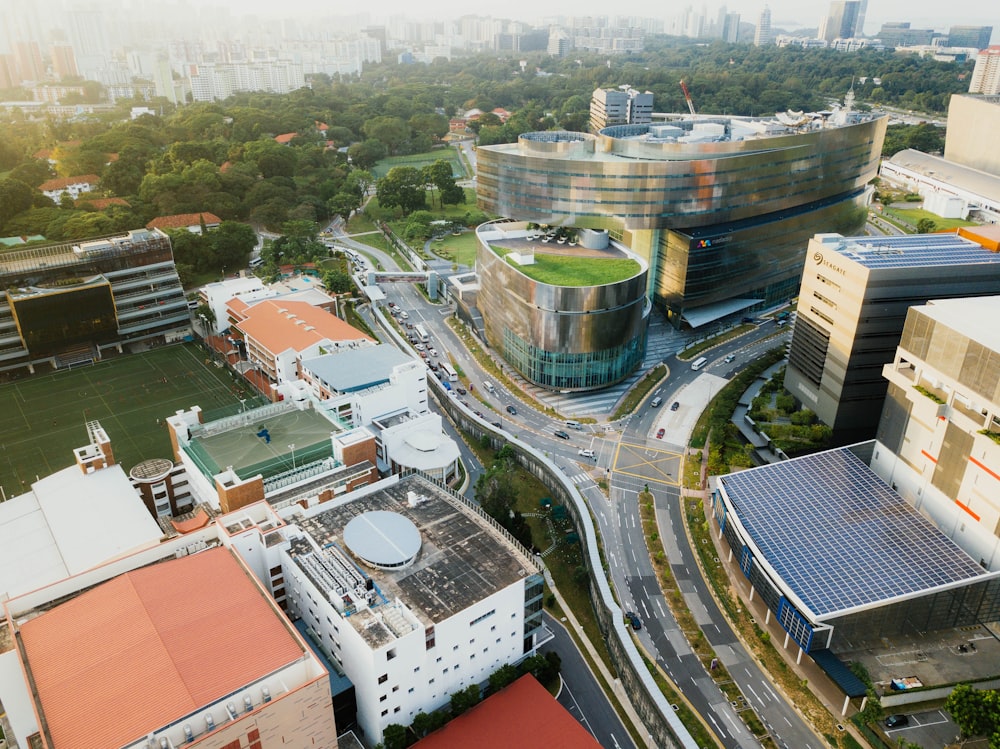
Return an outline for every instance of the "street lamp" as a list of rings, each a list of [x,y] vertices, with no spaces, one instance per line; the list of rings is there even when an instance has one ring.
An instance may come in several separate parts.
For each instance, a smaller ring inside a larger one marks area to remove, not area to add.
[[[291,442],[288,446],[291,451],[292,461],[293,465],[293,469],[294,471],[296,467],[295,462],[295,454],[294,452],[295,448],[295,444]]]

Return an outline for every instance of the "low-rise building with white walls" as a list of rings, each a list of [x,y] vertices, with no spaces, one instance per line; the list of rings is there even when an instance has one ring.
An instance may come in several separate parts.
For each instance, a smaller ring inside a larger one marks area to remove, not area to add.
[[[273,749],[284,746],[337,748],[330,676],[319,658],[283,614],[260,581],[268,577],[240,560],[246,549],[231,549],[246,538],[246,518],[230,518],[227,526],[213,525],[4,601],[0,643],[0,701],[4,706],[9,746],[83,749],[87,747],[223,749],[234,746]],[[254,524],[258,534],[276,529],[280,522]]]
[[[881,163],[880,175],[886,181],[923,197],[925,208],[936,215],[978,220],[988,223],[1000,223],[1000,176],[939,157],[911,149],[904,149]]]
[[[371,425],[377,436],[377,451],[379,472],[396,474],[413,470],[421,471],[437,481],[447,484],[458,478],[460,451],[456,442],[444,433],[441,414],[435,413],[417,414],[410,412],[403,412],[378,419]]]
[[[477,508],[461,497],[418,475],[391,477],[335,501],[285,517],[295,528],[283,533],[284,540],[259,545],[281,582],[278,586],[290,617],[303,620],[309,635],[354,685],[357,701],[357,722],[367,742],[378,743],[389,723],[408,725],[419,712],[429,712],[447,704],[453,692],[485,681],[492,672],[533,652],[542,641],[542,577],[529,552]]]
[[[115,464],[109,438],[98,422],[89,422],[90,445],[75,450],[76,465],[55,472],[32,483],[29,491],[0,503],[0,600],[6,595],[13,597],[80,573],[109,561],[158,544],[163,533],[153,516],[146,509],[121,466]]]
[[[995,322],[1000,318],[1000,296],[935,300],[910,309],[894,360],[882,369],[890,386],[876,439],[885,447],[871,466],[882,478],[987,570],[1000,570],[1000,333]]]

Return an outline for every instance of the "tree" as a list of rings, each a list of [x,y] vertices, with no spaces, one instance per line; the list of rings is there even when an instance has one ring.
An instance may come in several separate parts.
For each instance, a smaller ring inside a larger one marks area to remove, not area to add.
[[[342,271],[332,270],[324,273],[322,280],[324,285],[329,292],[336,294],[341,294],[350,292],[353,288],[353,282],[350,276]]]
[[[406,728],[398,724],[389,724],[383,731],[383,739],[382,743],[385,749],[405,749],[411,745],[410,737]]]
[[[980,736],[991,737],[992,748],[992,737],[1000,731],[1000,693],[994,690],[977,690],[967,684],[959,684],[952,691],[945,703],[945,707],[965,737],[975,737]]]
[[[368,170],[387,155],[387,148],[382,142],[373,138],[364,141],[352,144],[348,149],[348,157],[351,163],[356,167],[362,170]]]
[[[481,699],[480,688],[476,683],[466,688],[458,691],[452,694],[450,702],[450,706],[453,718],[463,714],[476,705]]]
[[[509,522],[509,513],[516,500],[516,489],[514,484],[512,467],[507,460],[499,458],[490,467],[481,474],[477,480],[475,488],[475,498],[485,512],[499,522],[504,523]]]
[[[19,180],[7,178],[0,180],[0,227],[4,226],[8,221],[16,215],[31,208],[33,199],[33,190],[29,185]]]
[[[245,265],[257,243],[257,236],[252,227],[244,223],[229,221],[222,221],[216,229],[208,233],[214,262],[218,267],[237,268]]]
[[[917,232],[921,234],[931,233],[935,231],[937,227],[937,225],[935,221],[929,218],[921,218],[917,223]]]
[[[409,126],[401,118],[392,116],[379,116],[371,119],[365,123],[362,129],[367,137],[381,142],[385,147],[390,155],[394,155],[405,152],[411,135]]]
[[[378,182],[376,189],[376,196],[381,207],[386,208],[399,207],[405,215],[425,207],[426,203],[423,178],[420,170],[413,167],[401,167],[391,168],[387,175]]]
[[[491,674],[489,678],[489,687],[491,693],[495,693],[512,683],[521,675],[520,671],[514,666],[509,664],[505,664]]]

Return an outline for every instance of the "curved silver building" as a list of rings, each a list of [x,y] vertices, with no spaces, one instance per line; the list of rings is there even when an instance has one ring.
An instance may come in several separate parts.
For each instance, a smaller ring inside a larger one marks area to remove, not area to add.
[[[606,127],[598,135],[564,132],[526,133],[516,143],[478,148],[478,196],[481,209],[541,226],[601,228],[649,264],[647,296],[664,307],[674,325],[698,326],[736,312],[771,305],[795,296],[809,238],[817,232],[857,231],[865,217],[860,207],[866,184],[876,175],[887,119],[851,112],[848,108],[820,114],[788,113],[770,119],[679,115],[660,123]],[[487,328],[498,307],[480,307]],[[489,297],[488,279],[482,278],[482,296]]]
[[[613,384],[627,377],[643,361],[650,304],[648,300],[648,263],[619,244],[610,241],[606,231],[575,231],[572,242],[543,235],[534,225],[523,222],[500,221],[482,225],[476,230],[479,241],[477,267],[480,283],[477,307],[481,310],[487,342],[529,381],[544,388],[563,390],[588,390]],[[580,262],[586,264],[589,278],[604,282],[580,286]]]

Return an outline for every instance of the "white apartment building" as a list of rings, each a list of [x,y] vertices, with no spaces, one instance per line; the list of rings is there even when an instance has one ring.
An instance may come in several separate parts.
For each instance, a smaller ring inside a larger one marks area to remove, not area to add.
[[[495,523],[464,499],[415,474],[404,478],[392,477],[345,497],[286,518],[292,524],[278,539],[256,544],[274,594],[293,619],[301,618],[311,639],[352,682],[356,693],[358,723],[367,742],[378,743],[388,724],[408,725],[419,712],[428,712],[448,703],[453,692],[485,681],[492,672],[533,652],[541,643],[542,578],[529,553]]]
[[[991,95],[1000,94],[1000,45],[993,45],[979,52],[976,58],[976,62],[970,82],[969,93],[976,94],[986,94]]]

